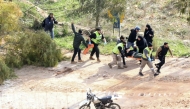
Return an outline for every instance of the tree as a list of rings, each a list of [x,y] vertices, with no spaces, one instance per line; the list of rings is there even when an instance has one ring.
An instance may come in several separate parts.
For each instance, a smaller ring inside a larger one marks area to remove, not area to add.
[[[190,0],[179,0],[175,2],[175,6],[176,6],[180,13],[188,15],[187,16],[187,20],[190,24]]]
[[[74,15],[78,14],[79,15],[83,15],[92,14],[93,18],[94,17],[96,21],[96,25],[95,25],[96,27],[100,26],[100,17],[102,16],[106,16],[109,9],[112,13],[116,13],[120,14],[124,12],[125,11],[125,7],[126,1],[124,0],[78,0],[80,4],[80,6],[74,11]],[[108,17],[109,16],[105,17],[108,18]]]

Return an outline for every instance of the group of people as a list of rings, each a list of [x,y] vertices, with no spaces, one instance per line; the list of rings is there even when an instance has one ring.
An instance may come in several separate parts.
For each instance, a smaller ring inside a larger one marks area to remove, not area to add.
[[[140,27],[138,27],[138,26],[131,30],[129,37],[126,37],[127,41],[126,43],[125,41],[125,37],[121,36],[116,45],[113,49],[112,51],[112,55],[113,61],[107,64],[111,68],[116,64],[118,65],[118,69],[128,68],[125,61],[125,57],[130,57],[139,59],[140,63],[140,67],[139,74],[140,76],[144,76],[142,72],[143,69],[147,64],[153,73],[150,73],[150,77],[156,76],[159,75],[161,67],[165,64],[165,57],[168,51],[169,51],[172,57],[173,57],[172,53],[169,47],[167,42],[166,42],[161,46],[159,48],[156,53],[155,58],[159,59],[160,62],[156,64],[155,65],[157,69],[155,72],[152,61],[155,59],[152,55],[153,49],[153,42],[154,32],[150,25],[148,24],[147,24],[144,32],[144,36],[140,35],[138,35],[139,30],[140,32]],[[74,51],[71,61],[71,65],[72,64],[78,63],[74,61],[77,54],[78,54],[78,62],[84,62],[81,58],[81,47],[80,49],[81,41],[86,48],[87,48],[89,43],[94,45],[89,58],[90,60],[94,60],[96,59],[92,57],[96,52],[96,57],[98,62],[101,62],[99,55],[100,53],[98,45],[100,44],[103,39],[105,45],[107,42],[101,30],[101,28],[96,28],[95,31],[91,32],[91,33],[88,38],[88,42],[86,42],[83,36],[83,32],[80,28],[77,33],[76,29],[75,31],[74,23],[71,24],[71,25],[74,35],[73,45]],[[50,33],[51,38],[53,39],[54,37],[53,29],[53,25],[58,23],[53,16],[53,13],[49,13],[51,14],[45,20],[45,31]],[[123,60],[123,64],[122,66],[122,62]]]

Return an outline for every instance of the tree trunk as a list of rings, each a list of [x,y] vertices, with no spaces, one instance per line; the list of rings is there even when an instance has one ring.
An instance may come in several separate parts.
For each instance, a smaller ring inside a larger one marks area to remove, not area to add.
[[[96,0],[96,25],[94,26],[99,27],[99,21],[100,13],[100,9],[101,5],[100,7],[101,3],[100,4],[101,0]]]

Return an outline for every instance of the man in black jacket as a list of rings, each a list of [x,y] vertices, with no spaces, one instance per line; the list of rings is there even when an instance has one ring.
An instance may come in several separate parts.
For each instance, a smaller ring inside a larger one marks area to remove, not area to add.
[[[90,35],[91,43],[95,45],[94,46],[90,55],[90,59],[89,57],[90,60],[95,60],[93,57],[94,53],[96,52],[97,61],[100,62],[101,62],[99,58],[99,50],[98,46],[101,42],[101,40],[104,40],[104,44],[107,44],[106,39],[104,37],[102,32],[100,28],[96,28],[96,31],[94,32]]]
[[[129,35],[127,44],[127,48],[130,48],[132,46],[134,49],[134,43],[136,40],[137,33],[138,33],[140,29],[141,28],[137,26],[137,27],[134,28],[136,29],[132,29],[130,35]]]
[[[163,46],[159,46],[161,47],[157,50],[156,57],[157,58],[160,60],[160,63],[154,65],[158,68],[157,71],[159,74],[160,72],[161,67],[165,64],[165,55],[167,54],[168,50],[173,58],[173,56],[172,53],[169,47],[167,42],[165,42]],[[156,74],[155,76],[157,76]]]
[[[82,31],[83,30],[79,29],[78,34],[75,30],[75,28],[73,22],[71,25],[74,35],[74,39],[73,43],[74,53],[72,57],[71,64],[73,64],[78,63],[74,61],[74,59],[77,53],[78,53],[78,62],[83,62],[81,59],[80,53],[81,55],[81,51],[80,46],[82,41],[83,43],[86,47],[87,49],[87,45],[82,35]]]
[[[143,54],[143,50],[147,47],[147,44],[146,39],[141,36],[138,36],[137,40],[136,41],[136,45],[138,48],[138,52]],[[139,60],[139,61],[141,65],[141,60]]]
[[[153,42],[154,32],[150,25],[148,24],[147,24],[145,29],[144,36],[147,42],[148,43],[152,43]]]
[[[53,28],[54,24],[58,24],[58,23],[54,17],[53,18],[53,13],[48,14],[50,15],[45,19],[45,30],[46,32],[50,32],[50,35],[53,40],[54,38],[54,33]]]

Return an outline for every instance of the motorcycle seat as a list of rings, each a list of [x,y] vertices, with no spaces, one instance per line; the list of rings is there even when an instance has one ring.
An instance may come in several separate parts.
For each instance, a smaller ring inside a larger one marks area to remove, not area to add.
[[[100,101],[104,104],[110,101],[112,97],[113,96],[107,96],[105,97],[99,98]]]

